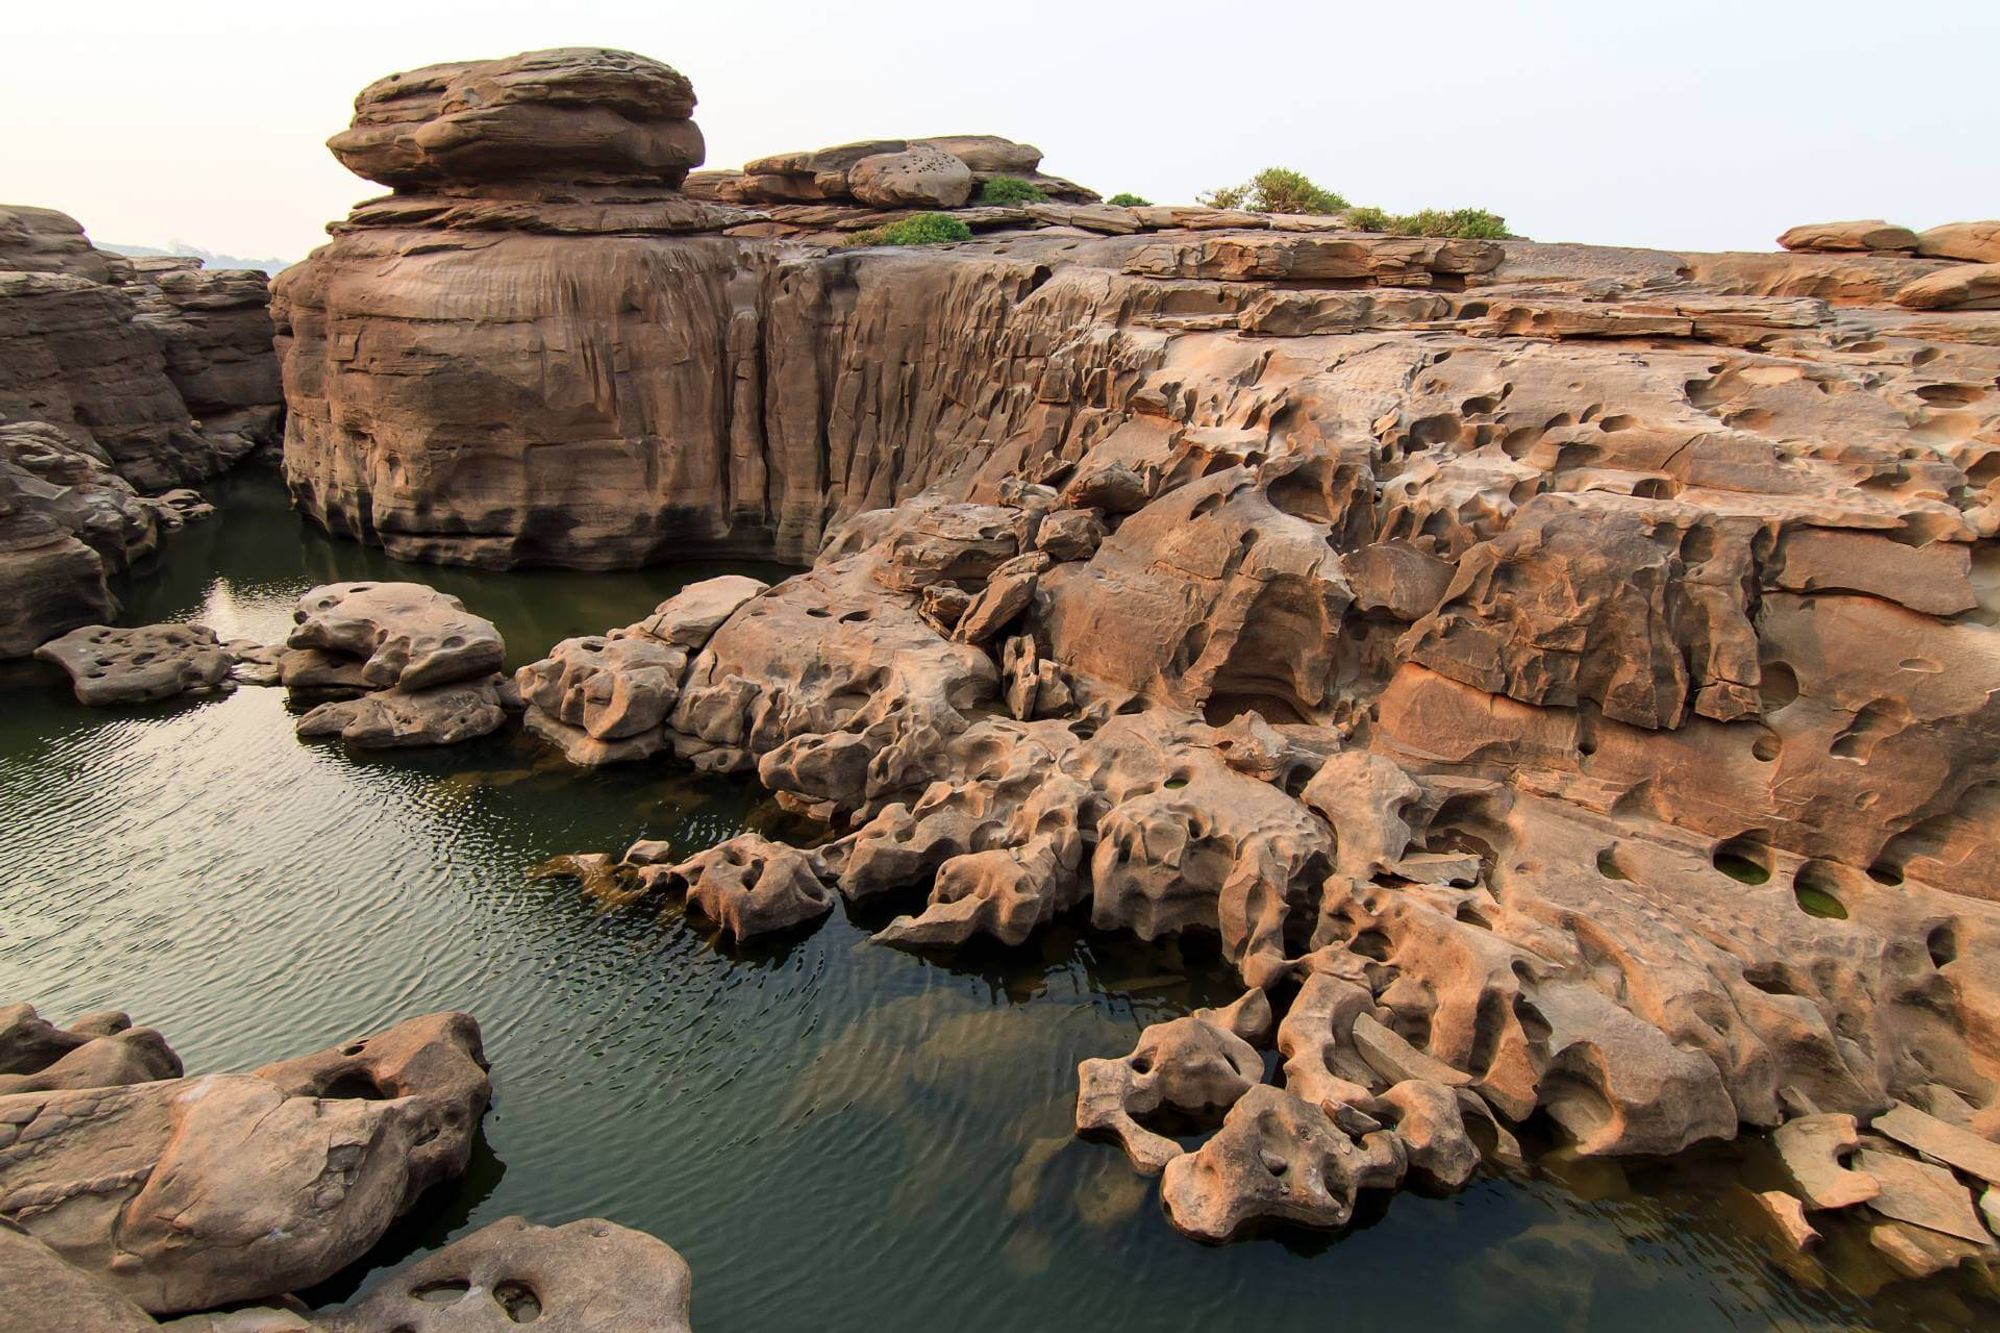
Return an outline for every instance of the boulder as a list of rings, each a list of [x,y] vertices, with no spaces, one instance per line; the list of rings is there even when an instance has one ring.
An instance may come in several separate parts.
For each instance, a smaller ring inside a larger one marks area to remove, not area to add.
[[[40,646],[34,656],[59,666],[69,675],[78,700],[86,705],[101,706],[157,702],[191,692],[208,693],[223,687],[230,677],[232,658],[211,629],[198,624],[164,624],[127,628],[97,625],[82,627]]]
[[[365,581],[319,586],[300,596],[294,615],[296,625],[286,642],[291,648],[317,650],[363,661],[362,678],[372,688],[412,691],[486,675],[501,669],[506,648],[494,624],[468,612],[458,599],[421,584]]]
[[[1916,251],[1919,255],[1980,263],[2000,263],[2000,221],[1950,222],[1919,233],[1916,239]]]
[[[40,1240],[11,1226],[0,1225],[0,1288],[0,1328],[13,1333],[26,1333],[30,1330],[76,1330],[80,1333],[153,1333],[160,1326],[141,1308],[99,1279],[64,1260]]]
[[[337,737],[347,744],[362,749],[427,747],[457,744],[491,734],[503,724],[506,714],[502,691],[506,679],[496,674],[482,679],[464,680],[418,689],[392,688],[373,691],[356,699],[336,700],[318,705],[299,718],[295,730],[301,738]]]
[[[1808,224],[1790,228],[1778,238],[1778,244],[1786,250],[1814,252],[1871,251],[1915,251],[1918,245],[1918,236],[1909,229],[1878,220]]]
[[[696,100],[689,81],[665,64],[631,53],[600,48],[565,48],[524,53],[503,59],[437,65],[386,77],[364,89],[356,100],[353,124],[327,144],[349,170],[400,190],[509,181],[601,179],[675,186],[703,159],[703,139],[690,117]]]
[[[1262,1059],[1246,1038],[1260,1036],[1270,1025],[1270,1007],[1262,992],[1254,990],[1225,1010],[1200,1010],[1189,1016],[1147,1026],[1131,1054],[1119,1060],[1091,1059],[1079,1064],[1075,1126],[1077,1134],[1114,1137],[1123,1147],[1135,1170],[1155,1176],[1183,1151],[1173,1139],[1144,1127],[1140,1120],[1166,1109],[1190,1116],[1215,1115],[1225,1111],[1262,1080]]]
[[[2000,309],[2000,261],[1973,264],[1962,264],[1910,281],[1895,292],[1894,299],[1897,305],[1919,310],[1983,310]]]
[[[1162,1173],[1161,1197],[1171,1223],[1184,1233],[1206,1241],[1228,1241],[1247,1221],[1267,1220],[1328,1229],[1342,1228],[1352,1219],[1355,1197],[1363,1185],[1388,1186],[1401,1176],[1400,1148],[1391,1147],[1393,1136],[1381,1132],[1368,1136],[1374,1143],[1359,1143],[1320,1110],[1283,1090],[1260,1084],[1245,1091],[1229,1112],[1220,1131],[1197,1150],[1171,1159]]]
[[[0,1074],[0,1097],[19,1093],[114,1087],[177,1078],[184,1072],[181,1062],[160,1033],[150,1028],[124,1028],[93,1037],[39,1068]]]
[[[359,1301],[316,1318],[313,1327],[338,1333],[505,1333],[528,1322],[550,1333],[688,1333],[691,1278],[687,1264],[674,1249],[651,1236],[591,1217],[556,1227],[536,1226],[517,1216],[496,1221],[395,1272]]]
[[[883,153],[861,158],[846,170],[847,189],[861,202],[879,208],[951,209],[965,204],[973,189],[973,173],[961,159],[939,148],[920,145],[898,152]]]
[[[1881,1194],[1881,1183],[1865,1170],[1844,1166],[1842,1159],[1855,1151],[1859,1141],[1854,1117],[1843,1114],[1821,1114],[1798,1117],[1777,1128],[1772,1137],[1773,1145],[1796,1190],[1811,1209],[1841,1209],[1871,1200]]]
[[[0,1098],[0,1214],[136,1305],[155,1313],[195,1310],[312,1285],[364,1254],[425,1187],[463,1168],[488,1093],[475,1027],[465,1015],[439,1015],[262,1072],[152,1081],[121,1088],[22,1093]]]

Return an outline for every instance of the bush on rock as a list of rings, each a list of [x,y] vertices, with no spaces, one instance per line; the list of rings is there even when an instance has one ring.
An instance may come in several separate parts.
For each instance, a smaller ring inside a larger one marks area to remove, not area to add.
[[[1229,209],[1240,208],[1258,212],[1326,215],[1340,212],[1348,207],[1348,201],[1336,192],[1320,188],[1301,172],[1272,166],[1259,172],[1243,185],[1222,187],[1198,198],[1200,202],[1212,207]]]
[[[1105,201],[1108,205],[1124,207],[1146,207],[1151,206],[1151,201],[1131,192],[1121,192],[1111,196]]]
[[[941,213],[917,214],[885,225],[855,234],[850,244],[861,246],[922,246],[971,240],[971,229],[962,221]]]
[[[988,180],[982,185],[976,201],[982,205],[1005,205],[1046,202],[1048,197],[1043,191],[1025,179],[1013,176],[997,176]]]

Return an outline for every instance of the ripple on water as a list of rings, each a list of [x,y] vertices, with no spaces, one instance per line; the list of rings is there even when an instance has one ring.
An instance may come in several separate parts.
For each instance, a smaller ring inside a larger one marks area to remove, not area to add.
[[[386,1264],[514,1211],[551,1223],[597,1213],[668,1237],[694,1265],[696,1325],[708,1333],[780,1329],[1145,1331],[1423,1327],[1497,1330],[1974,1327],[1983,1313],[1963,1287],[1897,1288],[1874,1300],[1796,1285],[1715,1200],[1727,1191],[1704,1164],[1486,1180],[1446,1200],[1403,1195],[1344,1238],[1283,1235],[1212,1249],[1180,1240],[1115,1149],[1070,1137],[1075,1062],[1126,1049],[1143,1024],[1230,997],[1227,985],[1181,946],[1095,939],[1061,926],[1016,952],[975,951],[946,964],[872,946],[841,911],[814,934],[722,950],[699,924],[653,903],[609,911],[527,870],[560,852],[618,849],[643,833],[692,851],[772,816],[747,788],[658,767],[580,775],[523,739],[503,735],[446,752],[363,759],[296,740],[282,695],[252,688],[208,703],[109,714],[79,709],[40,669],[9,674],[0,719],[0,997],[24,996],[59,1017],[114,1005],[164,1029],[195,1070],[251,1067],[433,1008],[462,1007],[480,1016],[498,1094],[470,1173],[423,1203],[372,1258]],[[224,485],[224,519],[177,536],[165,571],[127,594],[134,620],[205,617],[223,634],[275,639],[299,590],[329,579],[410,576],[445,587],[500,624],[518,658],[565,636],[632,620],[674,589],[676,574],[502,576],[398,567],[375,552],[302,533],[269,480]]]

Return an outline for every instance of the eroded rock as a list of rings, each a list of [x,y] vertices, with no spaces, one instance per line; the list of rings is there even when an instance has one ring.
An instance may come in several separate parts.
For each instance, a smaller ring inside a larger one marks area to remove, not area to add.
[[[40,646],[34,656],[59,666],[69,675],[79,702],[94,706],[156,702],[192,692],[201,693],[217,691],[231,676],[232,659],[213,631],[199,624],[164,624],[129,628],[95,625],[80,628]]]

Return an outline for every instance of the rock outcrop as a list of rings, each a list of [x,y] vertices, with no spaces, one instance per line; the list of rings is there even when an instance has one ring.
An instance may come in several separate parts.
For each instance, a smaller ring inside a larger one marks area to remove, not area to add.
[[[366,1252],[426,1187],[463,1170],[490,1093],[475,1023],[465,1014],[441,1014],[405,1022],[375,1036],[251,1073],[156,1079],[119,1086],[73,1086],[0,1095],[0,1216],[132,1304],[153,1313],[197,1310],[286,1291],[322,1280]]]
[[[878,938],[908,948],[1023,942],[1064,913],[1147,938],[1204,931],[1274,1014],[1284,1085],[1265,1080],[1255,1039],[1197,1015],[1084,1076],[1078,1125],[1120,1137],[1186,1231],[1219,1240],[1260,1219],[1340,1227],[1366,1190],[1457,1187],[1536,1116],[1586,1154],[1667,1154],[1755,1129],[1819,1137],[1798,1188],[1866,1211],[1869,1242],[1907,1264],[1957,1262],[1982,1154],[1892,1108],[1898,1103],[1983,1143],[2000,1133],[2000,899],[1983,870],[2000,850],[1994,540],[2000,533],[2000,363],[1978,223],[1933,243],[1881,225],[1807,228],[1796,253],[1718,256],[1368,234],[1268,217],[1143,209],[984,218],[981,238],[940,251],[818,248],[778,214],[704,235],[604,227],[494,180],[467,180],[452,207],[365,206],[281,286],[294,488],[308,514],[412,558],[592,566],[749,551],[812,564],[673,641],[642,626],[566,643],[520,676],[533,724],[581,761],[659,755],[755,776],[789,808],[835,824],[809,865],[844,898],[927,894]],[[870,180],[958,177],[905,140],[777,159],[694,200],[660,186],[647,206],[686,219],[773,176],[847,218]],[[1833,1149],[1883,1115],[1884,1180]],[[1221,1123],[1193,1152],[1145,1121],[1163,1111]],[[1929,1172],[1899,1145],[1958,1154]],[[718,856],[739,890],[751,859]]]
[[[276,435],[281,401],[265,308],[265,276],[256,270],[203,271],[191,260],[133,260],[92,248],[77,222],[51,209],[0,206],[0,421],[45,420],[83,446],[97,445],[120,475],[142,490],[164,489],[214,474]]]
[[[0,205],[0,659],[26,655],[57,634],[112,618],[117,608],[106,582],[153,551],[159,526],[178,527],[187,509],[141,496],[211,475],[279,437],[282,398],[269,323],[265,277],[254,271],[203,271],[195,259],[135,260],[94,249],[75,220],[51,210]]]

